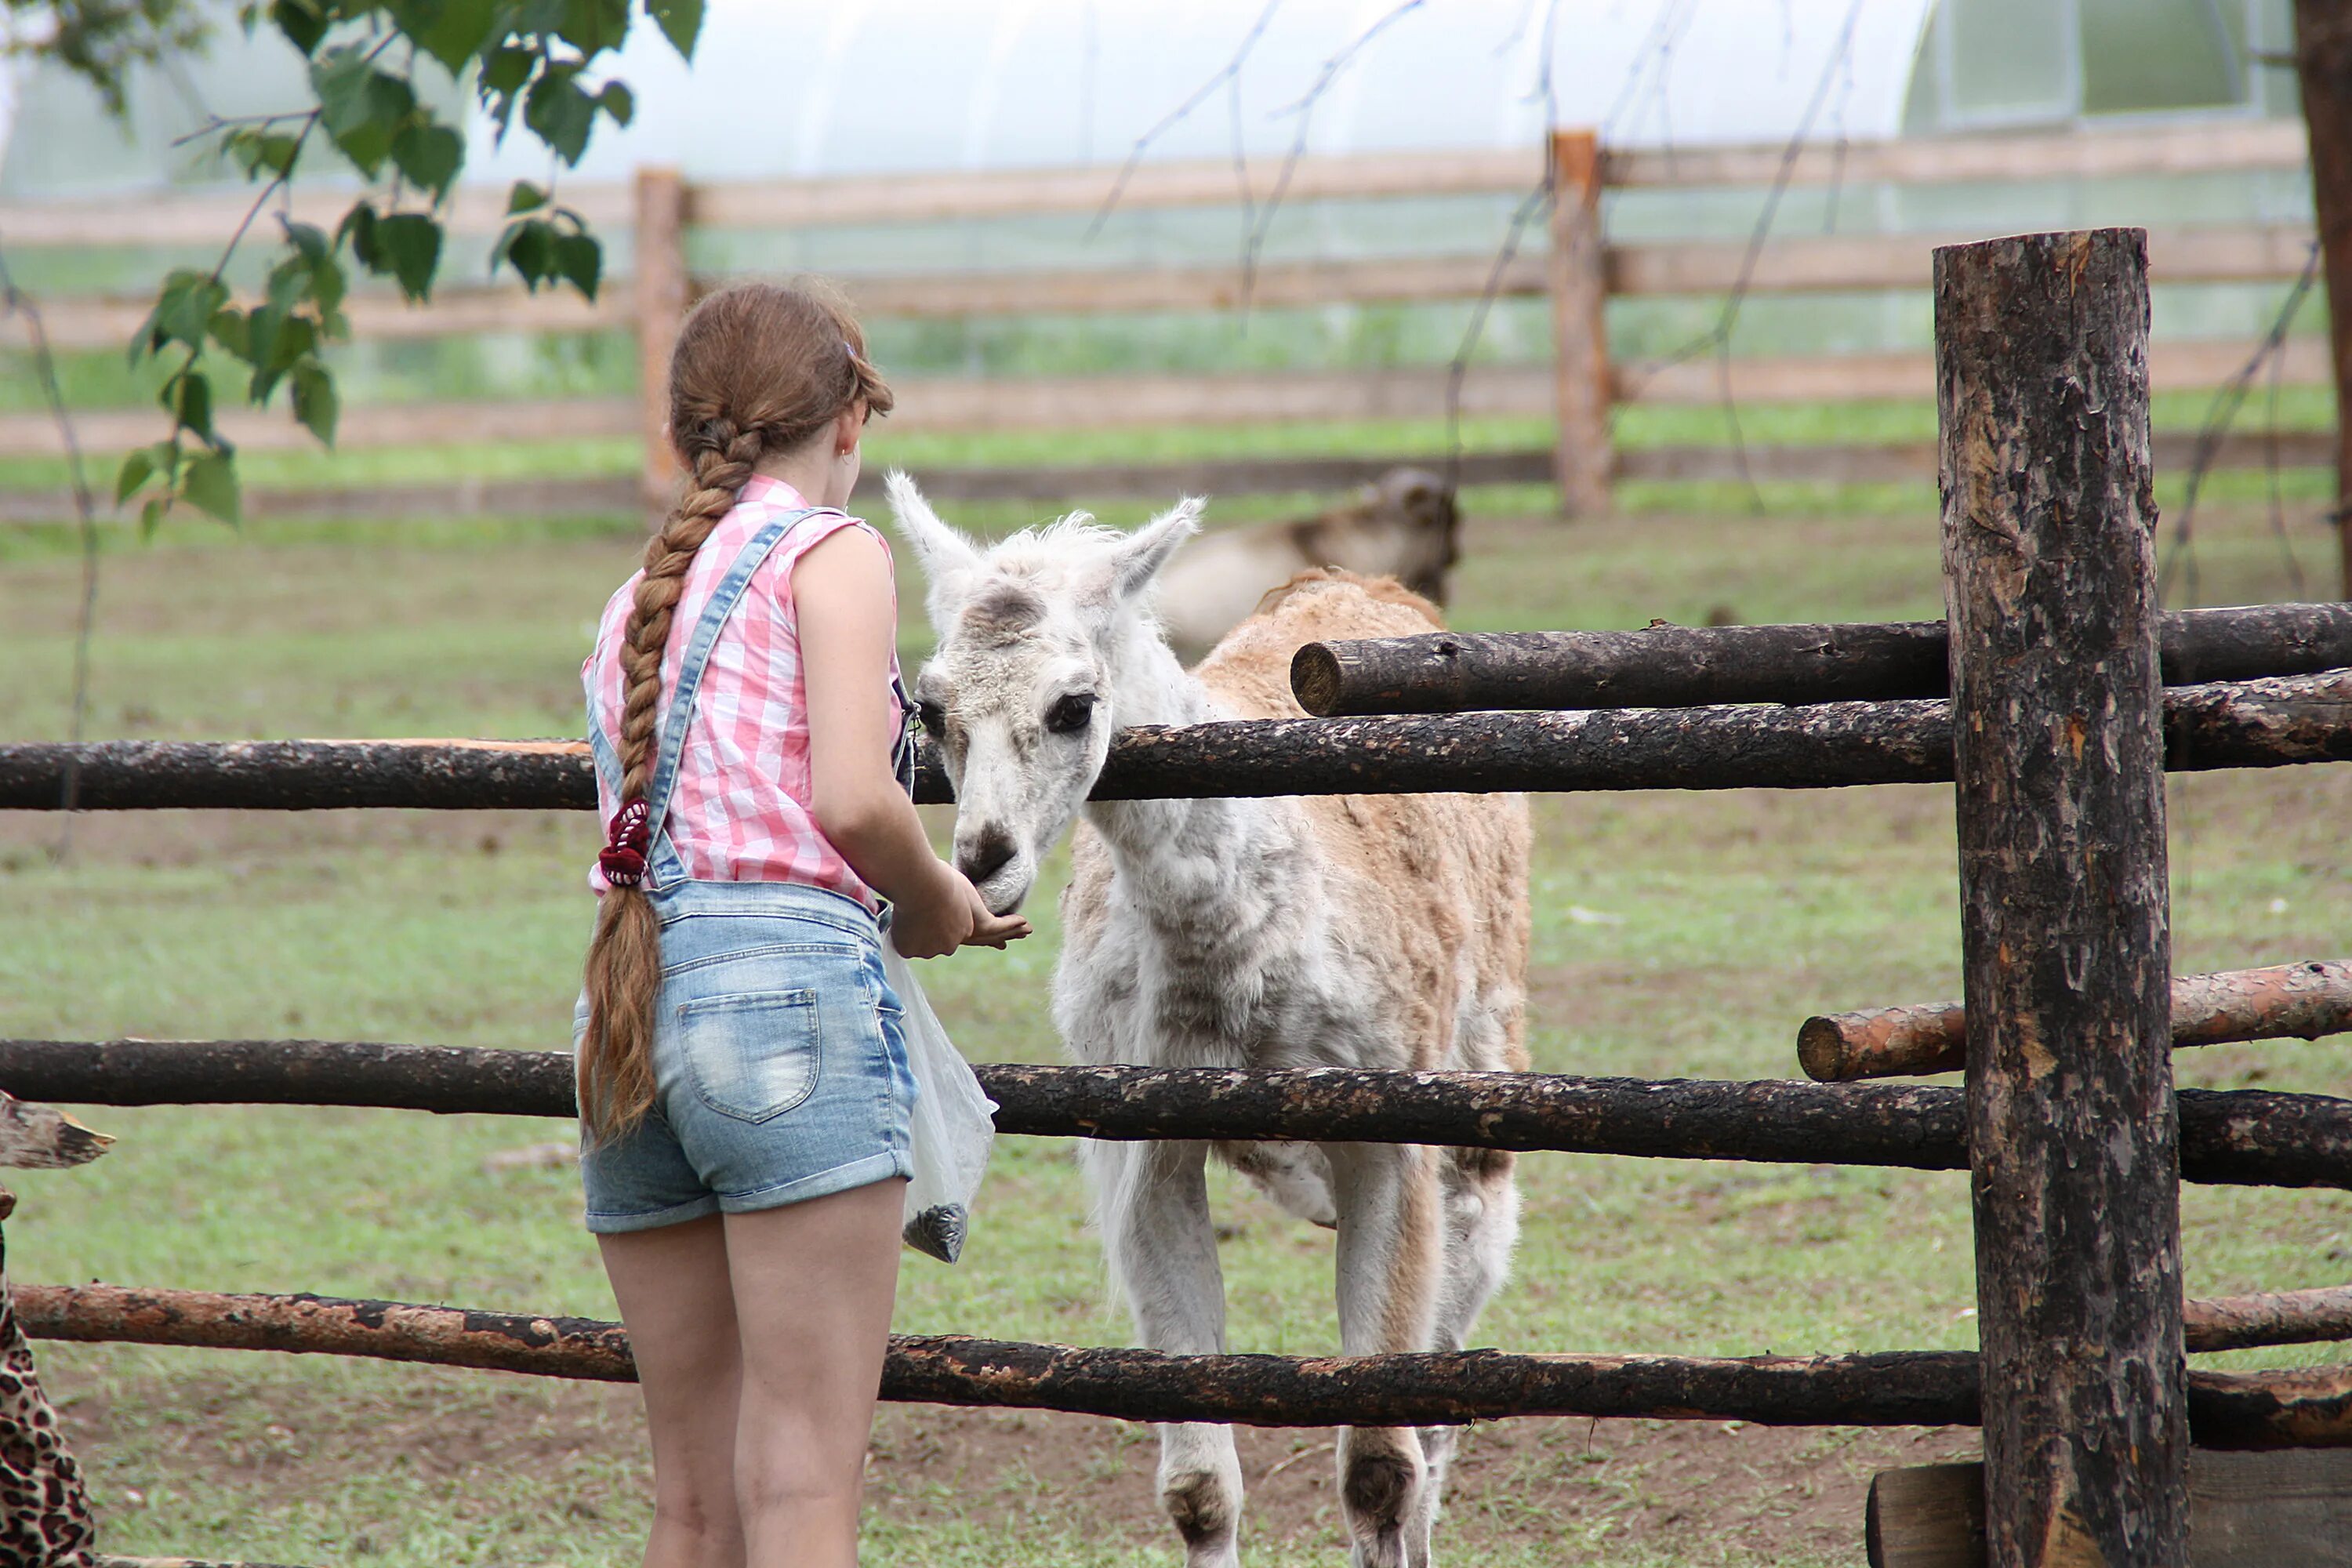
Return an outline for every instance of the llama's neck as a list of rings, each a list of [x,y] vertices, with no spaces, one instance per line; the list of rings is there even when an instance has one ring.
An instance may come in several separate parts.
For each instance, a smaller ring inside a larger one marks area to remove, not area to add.
[[[1301,859],[1307,827],[1295,802],[1276,798],[1213,798],[1089,802],[1086,814],[1108,845],[1120,878],[1129,883],[1142,910],[1163,935],[1188,944],[1222,947],[1255,942],[1268,921],[1302,895]],[[1202,683],[1185,669],[1155,630],[1138,626],[1113,662],[1113,712],[1119,727],[1191,725],[1227,717]]]

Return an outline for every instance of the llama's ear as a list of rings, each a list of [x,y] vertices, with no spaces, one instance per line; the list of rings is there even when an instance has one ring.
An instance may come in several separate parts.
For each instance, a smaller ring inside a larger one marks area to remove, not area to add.
[[[980,565],[980,552],[970,539],[938,517],[913,481],[903,470],[892,469],[886,478],[886,496],[897,520],[898,531],[912,546],[928,581],[935,591],[966,571]]]
[[[1198,520],[1205,503],[1202,497],[1185,497],[1176,506],[1156,517],[1122,541],[1112,555],[1112,584],[1115,595],[1121,599],[1131,598],[1147,587],[1170,560],[1177,549],[1200,531]]]

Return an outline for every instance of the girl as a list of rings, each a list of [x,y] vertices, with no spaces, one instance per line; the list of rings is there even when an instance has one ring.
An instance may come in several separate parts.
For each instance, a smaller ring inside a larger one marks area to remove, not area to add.
[[[805,289],[752,283],[712,294],[686,319],[671,360],[669,433],[688,475],[683,494],[633,577],[609,602],[583,678],[608,841],[593,879],[601,901],[576,1025],[586,1210],[632,1341],[651,1434],[656,1493],[648,1568],[851,1568],[861,1480],[895,1285],[913,1083],[879,953],[883,919],[901,953],[920,958],[1026,935],[1025,921],[991,915],[968,880],[932,853],[909,798],[913,752],[894,657],[896,610],[889,559],[878,533],[846,514],[865,420],[893,406],[845,309]]]

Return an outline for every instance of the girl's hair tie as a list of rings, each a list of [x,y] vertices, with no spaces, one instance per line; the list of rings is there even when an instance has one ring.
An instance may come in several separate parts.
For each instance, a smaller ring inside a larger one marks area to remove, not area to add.
[[[608,827],[608,844],[599,854],[599,868],[609,886],[633,888],[641,885],[646,868],[650,836],[648,804],[642,798],[626,802],[612,818]]]

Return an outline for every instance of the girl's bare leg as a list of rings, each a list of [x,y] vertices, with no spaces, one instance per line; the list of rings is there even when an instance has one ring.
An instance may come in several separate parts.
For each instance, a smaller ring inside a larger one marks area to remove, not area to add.
[[[746,1555],[733,1478],[741,1365],[725,1231],[716,1215],[675,1226],[598,1237],[603,1258],[630,1336],[650,1432],[655,1467],[655,1521],[644,1559],[646,1568],[742,1568]]]
[[[724,1218],[741,1369],[733,1467],[749,1568],[855,1568],[864,1463],[887,1344],[898,1263],[904,1182],[891,1179],[823,1198]]]

